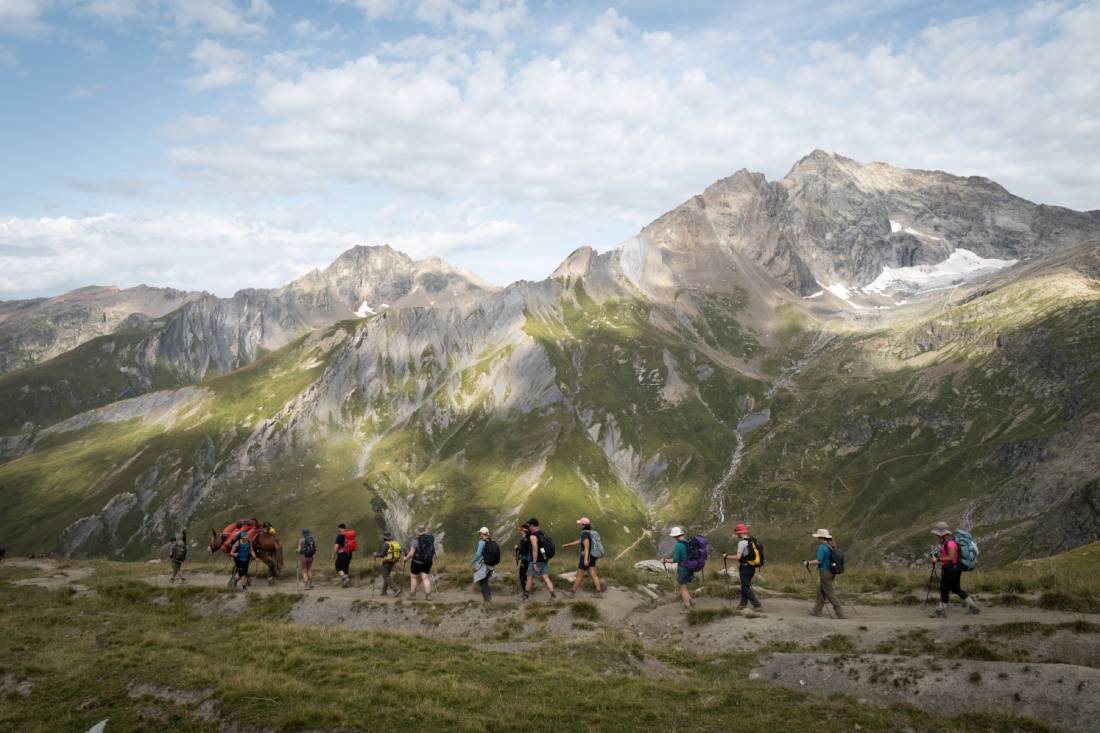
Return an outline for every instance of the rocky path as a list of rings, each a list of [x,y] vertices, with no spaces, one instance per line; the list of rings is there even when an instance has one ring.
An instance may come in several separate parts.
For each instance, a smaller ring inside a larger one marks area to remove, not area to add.
[[[955,607],[946,619],[929,619],[923,606],[881,605],[846,605],[847,619],[810,616],[808,601],[764,595],[765,613],[736,613],[724,598],[697,598],[694,617],[685,616],[671,592],[609,587],[600,599],[584,591],[572,600],[559,591],[559,600],[552,603],[544,590],[522,603],[517,595],[497,592],[492,605],[484,607],[472,584],[459,587],[444,580],[429,601],[408,598],[407,586],[401,597],[382,596],[367,584],[342,588],[327,580],[308,591],[285,579],[272,587],[260,580],[248,592],[203,594],[192,598],[193,610],[201,614],[246,613],[255,599],[298,593],[288,601],[288,621],[303,625],[405,633],[469,642],[500,651],[530,650],[544,643],[579,641],[610,630],[627,635],[650,649],[672,649],[701,654],[759,652],[749,677],[824,695],[849,694],[874,705],[902,703],[953,713],[1000,711],[1033,717],[1068,731],[1089,731],[1100,711],[1100,617],[1022,607],[988,607],[974,617]],[[89,593],[91,569],[36,560],[34,576],[13,580],[13,584],[54,588],[67,586]],[[188,575],[187,586],[224,590],[225,575],[197,571]],[[170,585],[162,565],[144,580],[157,588]],[[641,674],[674,673],[656,667]],[[565,579],[557,578],[559,589],[567,587]]]

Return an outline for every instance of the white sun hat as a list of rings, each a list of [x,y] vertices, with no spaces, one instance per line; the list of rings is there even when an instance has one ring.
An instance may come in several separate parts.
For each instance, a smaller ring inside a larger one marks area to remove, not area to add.
[[[490,534],[490,532],[488,528],[484,526],[479,529],[479,533],[482,534]]]
[[[832,537],[828,530],[823,528],[819,528],[812,536],[816,538],[832,539]]]
[[[684,533],[680,527],[676,526],[670,530],[670,536],[675,537],[682,536]]]

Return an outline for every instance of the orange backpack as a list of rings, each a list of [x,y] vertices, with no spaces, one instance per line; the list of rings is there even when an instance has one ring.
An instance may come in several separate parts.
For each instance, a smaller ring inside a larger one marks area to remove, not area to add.
[[[348,553],[354,553],[358,548],[356,540],[356,534],[355,530],[348,529],[343,532],[345,539],[345,548]]]

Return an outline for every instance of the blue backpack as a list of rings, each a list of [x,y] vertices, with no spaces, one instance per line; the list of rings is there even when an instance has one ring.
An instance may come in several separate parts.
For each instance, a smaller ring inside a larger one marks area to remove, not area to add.
[[[976,569],[976,565],[979,553],[979,549],[974,539],[969,531],[962,529],[956,529],[954,533],[956,542],[958,546],[958,560],[959,568],[963,571],[972,571]]]
[[[242,562],[249,560],[250,556],[250,543],[246,540],[241,540],[238,545],[236,559]]]

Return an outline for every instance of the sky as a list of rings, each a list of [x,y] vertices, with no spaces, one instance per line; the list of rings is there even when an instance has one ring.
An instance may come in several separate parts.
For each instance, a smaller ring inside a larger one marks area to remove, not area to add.
[[[744,167],[780,179],[798,159],[821,147],[859,160],[985,176],[1032,201],[1100,210],[1100,2],[773,0],[767,2],[460,0],[0,0],[0,300],[57,294],[83,285],[157,285],[229,295],[244,287],[275,287],[329,262],[351,245],[387,243],[415,258],[439,256],[496,284],[545,278],[568,253],[583,244],[606,250],[715,181]]]

